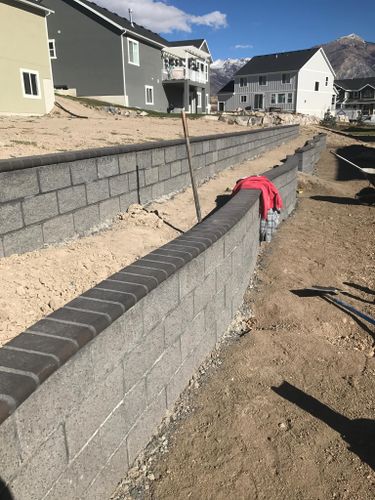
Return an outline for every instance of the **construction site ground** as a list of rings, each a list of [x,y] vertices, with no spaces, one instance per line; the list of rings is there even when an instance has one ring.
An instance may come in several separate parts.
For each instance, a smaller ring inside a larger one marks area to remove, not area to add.
[[[112,499],[199,500],[243,499],[256,500],[372,500],[375,496],[375,388],[374,329],[370,324],[321,297],[301,296],[299,290],[315,285],[337,287],[346,291],[340,298],[368,314],[375,316],[375,226],[374,207],[355,201],[355,194],[369,184],[355,170],[338,163],[335,157],[326,150],[318,164],[315,175],[301,174],[298,207],[294,213],[279,229],[271,244],[263,244],[255,277],[246,294],[241,321],[232,325],[232,334],[202,367],[151,444],[114,492]],[[341,149],[354,143],[344,137],[328,134],[328,149]]]

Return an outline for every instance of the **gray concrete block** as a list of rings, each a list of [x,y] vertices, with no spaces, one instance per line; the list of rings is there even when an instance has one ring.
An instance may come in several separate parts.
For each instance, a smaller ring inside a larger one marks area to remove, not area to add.
[[[166,346],[168,346],[175,342],[176,339],[189,327],[194,315],[193,291],[192,291],[182,299],[180,303],[168,314],[164,321],[165,335],[165,342]]]
[[[86,184],[91,182],[97,180],[97,171],[96,158],[89,158],[91,159],[78,160],[74,162],[70,163],[70,168],[73,185],[85,183]]]
[[[109,190],[109,184],[108,179],[103,179],[97,181],[91,182],[86,185],[87,199],[88,204],[92,204],[106,199],[110,197]]]
[[[110,194],[111,197],[116,196],[129,192],[129,185],[128,174],[122,174],[117,176],[111,177],[109,180]]]
[[[128,448],[129,466],[131,466],[138,455],[151,439],[166,412],[166,396],[164,388],[157,397],[144,412],[130,432],[127,439]]]
[[[3,240],[4,239],[0,238],[0,258],[3,258],[5,255],[3,244]]]
[[[119,174],[119,161],[117,155],[110,155],[112,156],[98,157],[97,162],[98,178],[104,178],[113,176]]]
[[[136,153],[134,152],[130,152],[132,153],[127,153],[119,155],[119,163],[120,173],[126,173],[131,172],[136,170],[137,163],[136,158]]]
[[[147,400],[152,401],[162,389],[164,387],[168,384],[170,380],[181,364],[181,351],[179,338],[175,343],[169,346],[157,360],[149,372],[146,377],[146,382]]]
[[[39,447],[65,419],[81,402],[86,396],[92,386],[93,380],[93,368],[89,349],[81,349],[56,372],[46,379],[38,389],[18,407],[15,414],[19,436],[22,458],[24,460],[33,455]]]
[[[62,241],[65,239],[71,238],[75,233],[73,218],[73,214],[68,214],[59,216],[44,223],[42,225],[44,244],[51,244]]]
[[[163,165],[165,162],[165,152],[163,148],[157,148],[152,150],[152,166],[154,166]]]
[[[106,498],[110,498],[111,494],[113,493],[114,487],[124,476],[128,469],[127,444],[126,438],[124,440],[117,444],[117,448],[108,460],[103,468],[90,485],[86,491],[82,493],[81,500],[102,500]]]
[[[176,159],[178,160],[182,160],[187,158],[187,153],[186,146],[187,145],[184,144],[176,146]]]
[[[91,205],[78,210],[73,214],[74,229],[77,233],[82,234],[88,231],[98,225],[100,221],[99,213],[99,209],[98,205]]]
[[[102,457],[100,436],[98,433],[74,460],[69,465],[67,469],[54,485],[53,488],[45,500],[59,500],[72,499],[76,500],[81,499],[90,484],[99,473],[102,467]]]
[[[159,167],[153,167],[155,168],[150,168],[145,170],[144,172],[145,178],[145,182],[146,186],[148,186],[158,182],[159,176],[158,178]]]
[[[210,141],[206,140],[202,142],[202,154],[206,154],[205,153],[209,152],[210,146],[209,142]]]
[[[137,191],[134,191],[127,193],[120,196],[120,211],[122,212],[126,212],[128,208],[131,204],[138,203],[139,203],[139,200]]]
[[[47,440],[41,446],[38,451],[23,467],[18,474],[10,484],[10,488],[15,499],[29,500],[42,499],[67,466],[67,453],[63,426],[60,425]]]
[[[205,274],[207,275],[211,273],[217,266],[221,264],[224,259],[224,238],[221,238],[212,245],[204,252],[205,268]]]
[[[164,351],[164,326],[160,324],[152,330],[146,333],[135,347],[124,358],[124,370],[125,390],[127,391],[140,381],[145,374],[150,370],[157,359],[161,356]]]
[[[192,320],[191,325],[181,336],[181,349],[182,361],[196,348],[204,334],[204,312],[202,311]]]
[[[203,153],[203,143],[201,142],[195,142],[197,143],[193,143],[192,148],[192,154],[195,156],[204,154]]]
[[[36,170],[34,169],[25,170],[10,172],[4,172],[0,173],[0,185],[2,188],[0,191],[0,203],[1,203],[37,194],[39,193],[39,188]]]
[[[85,398],[79,405],[65,420],[65,426],[66,438],[70,461],[83,447],[123,398],[124,394],[124,388],[122,367],[118,366],[113,372],[109,373],[105,379],[95,384]]]
[[[155,200],[159,199],[164,196],[165,192],[165,186],[164,182],[158,182],[158,183],[151,186],[151,192],[152,200]]]
[[[177,147],[175,146],[171,146],[166,148],[165,149],[165,161],[166,163],[170,163],[176,161],[177,159]]]
[[[189,166],[188,161],[186,158],[185,160],[181,160],[181,173],[188,173],[189,171]],[[171,169],[172,171],[172,167],[171,165]]]
[[[200,254],[200,255],[191,261],[182,268],[179,273],[180,285],[180,295],[181,299],[187,295],[201,283],[202,277],[204,274],[204,267],[205,265],[204,254]]]
[[[145,204],[152,200],[152,191],[151,186],[146,186],[148,187],[142,187],[139,191],[139,196],[140,202],[141,204]]]
[[[86,193],[85,186],[79,185],[57,191],[58,200],[59,208],[60,213],[64,213],[69,212],[82,207],[87,204],[86,199]]]
[[[92,361],[95,368],[95,380],[101,380],[117,366],[121,361],[140,341],[144,333],[142,316],[143,312],[143,302],[139,301],[131,309],[127,311],[100,334],[91,341],[90,348]]]
[[[43,240],[42,229],[40,225],[27,228],[21,229],[13,233],[5,234],[3,240],[4,252],[5,256],[17,253],[22,253],[35,250],[43,246]]]
[[[171,177],[171,168],[170,164],[165,164],[167,165],[163,165],[159,166],[159,181],[162,181]]]
[[[130,191],[136,190],[140,188],[145,186],[145,170],[141,170],[136,172],[131,172],[128,174],[129,188]]]
[[[124,431],[126,435],[134,425],[139,417],[145,410],[147,406],[146,387],[146,382],[144,378],[143,378],[135,385],[125,394],[122,406],[123,406]]]
[[[169,410],[172,409],[175,403],[180,396],[183,391],[187,386],[189,381],[195,373],[196,367],[196,361],[192,353],[191,355],[186,358],[170,380],[168,384],[166,389],[167,395],[167,407]]]
[[[19,449],[18,439],[14,415],[10,415],[0,426],[0,438],[1,446],[0,461],[1,479],[7,484],[17,473],[21,463],[21,457]]]
[[[71,184],[71,178],[69,165],[63,164],[58,164],[54,165],[51,165],[38,168],[38,172],[41,191],[44,192],[52,191],[70,186]]]
[[[151,150],[147,150],[145,151],[140,151],[136,153],[136,157],[137,165],[139,169],[147,169],[151,168],[152,162],[152,152]]]
[[[19,229],[23,226],[23,221],[21,208],[21,204],[18,202],[11,202],[0,205],[0,234],[2,234]]]
[[[174,274],[143,298],[144,314],[143,312],[145,333],[153,328],[172,310],[176,307],[179,301],[179,278],[178,274]],[[152,263],[149,264],[152,268]]]
[[[107,200],[103,201],[99,203],[99,209],[100,221],[102,222],[107,221],[114,218],[120,211],[120,206],[119,197],[115,197],[117,198],[111,198]]]
[[[58,215],[58,208],[56,192],[53,192],[40,195],[24,200],[22,205],[25,223],[27,225],[28,225],[48,219]]]
[[[173,162],[170,165],[171,178],[181,174],[182,172],[182,161],[180,160]],[[187,164],[187,160],[182,160],[185,161],[186,161]]]
[[[207,276],[204,280],[202,279],[198,286],[194,289],[194,314],[196,315],[197,313],[205,308],[206,304],[210,302],[216,293],[216,274],[214,270],[210,275]]]

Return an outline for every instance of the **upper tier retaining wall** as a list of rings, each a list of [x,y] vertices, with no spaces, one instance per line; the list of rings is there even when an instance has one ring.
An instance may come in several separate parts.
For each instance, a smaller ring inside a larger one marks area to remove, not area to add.
[[[84,235],[110,220],[120,212],[126,211],[131,203],[146,203],[190,186],[185,144],[183,140],[167,141],[53,154],[23,158],[0,160],[0,257],[34,250],[48,244],[52,244],[77,235]],[[211,177],[223,169],[247,159],[251,159],[262,153],[296,137],[299,132],[298,124],[212,136],[196,137],[191,139],[192,146],[193,164],[198,182]]]

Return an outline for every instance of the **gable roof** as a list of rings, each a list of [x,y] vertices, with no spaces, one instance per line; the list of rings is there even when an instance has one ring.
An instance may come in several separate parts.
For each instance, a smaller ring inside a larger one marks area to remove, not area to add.
[[[292,71],[301,69],[304,65],[314,54],[320,50],[320,47],[313,48],[302,50],[265,55],[252,57],[252,59],[244,65],[241,69],[237,71],[236,75],[242,75],[257,74],[284,71]]]
[[[170,43],[166,39],[142,26],[135,23],[131,24],[129,20],[105,8],[98,5],[93,2],[86,0],[72,0],[76,3],[82,5],[92,11],[97,13],[98,15],[117,27],[118,29],[122,29],[146,39],[159,45],[166,46]]]
[[[345,90],[352,91],[358,91],[365,87],[365,86],[369,85],[375,88],[375,77],[368,77],[364,78],[346,79],[339,80],[335,80],[334,83],[337,86]]]
[[[204,39],[193,39],[189,40],[185,40],[173,41],[167,43],[171,46],[193,46],[199,49],[205,41]]]
[[[54,13],[54,11],[43,6],[38,2],[35,0],[15,0],[16,2],[17,3],[22,4],[26,7],[28,7],[32,9],[36,9],[44,12],[45,16],[47,14]]]
[[[231,80],[225,84],[217,93],[217,94],[224,93],[234,93],[234,80]]]

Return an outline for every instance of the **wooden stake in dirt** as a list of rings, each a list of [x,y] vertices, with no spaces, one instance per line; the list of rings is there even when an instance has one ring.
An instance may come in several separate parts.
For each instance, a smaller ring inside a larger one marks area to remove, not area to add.
[[[193,193],[198,223],[200,223],[202,219],[201,215],[201,211],[199,202],[198,193],[195,181],[192,164],[191,157],[191,151],[187,120],[186,115],[184,109],[181,114],[184,132],[186,143],[186,147],[190,174]]]

